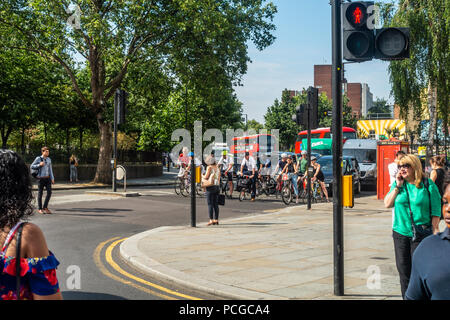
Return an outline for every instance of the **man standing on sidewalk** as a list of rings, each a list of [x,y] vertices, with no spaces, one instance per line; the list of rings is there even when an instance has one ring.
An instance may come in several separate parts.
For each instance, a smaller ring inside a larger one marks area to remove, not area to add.
[[[47,156],[49,156],[49,148],[44,146],[41,150],[42,156],[37,157],[34,161],[31,166],[32,169],[39,170],[37,177],[39,181],[38,184],[38,212],[42,214],[51,214],[51,212],[48,208],[48,204],[50,200],[52,192],[52,184],[54,184],[54,177],[53,173],[51,159]],[[47,192],[44,204],[42,207],[42,200],[43,192],[44,186]]]

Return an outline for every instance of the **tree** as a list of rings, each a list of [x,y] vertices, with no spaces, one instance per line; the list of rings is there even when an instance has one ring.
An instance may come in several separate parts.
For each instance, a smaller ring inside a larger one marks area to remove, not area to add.
[[[260,123],[254,119],[247,121],[247,130],[256,130],[254,131],[258,132],[263,129],[264,129],[264,125]]]
[[[114,93],[122,84],[133,64],[148,60],[164,61],[170,73],[182,83],[187,84],[189,79],[191,88],[202,91],[204,95],[212,93],[210,85],[216,82],[220,85],[232,81],[239,82],[246,69],[249,58],[247,52],[247,41],[251,39],[261,51],[275,40],[271,32],[275,28],[272,22],[276,9],[272,3],[264,4],[264,0],[248,0],[243,6],[239,0],[197,1],[175,0],[160,0],[156,1],[136,0],[120,1],[78,0],[75,20],[79,19],[80,24],[70,29],[66,23],[73,17],[67,1],[53,0],[7,0],[0,3],[0,26],[6,28],[19,42],[5,44],[11,48],[35,52],[49,60],[59,64],[65,69],[75,91],[85,106],[95,114],[100,134],[100,147],[98,164],[94,182],[109,182],[111,175],[109,160],[112,152],[110,119],[106,115],[112,107]],[[82,92],[76,70],[79,63],[75,55],[83,57],[82,62],[89,70],[89,92]]]
[[[388,100],[384,99],[377,98],[372,107],[368,110],[368,114],[382,114],[391,113],[391,111],[390,107],[387,103],[387,101]]]
[[[442,118],[444,122],[444,128],[448,127],[449,106],[450,52],[449,44],[450,28],[450,6],[448,0],[420,0],[414,1],[400,0],[397,9],[393,3],[385,4],[382,9],[385,26],[408,26],[410,30],[410,59],[390,62],[389,68],[390,80],[395,101],[400,107],[400,112],[403,117],[412,111],[420,117],[422,110],[422,103],[421,98],[425,95],[430,122],[427,145],[427,158],[430,157],[436,129],[437,118]]]

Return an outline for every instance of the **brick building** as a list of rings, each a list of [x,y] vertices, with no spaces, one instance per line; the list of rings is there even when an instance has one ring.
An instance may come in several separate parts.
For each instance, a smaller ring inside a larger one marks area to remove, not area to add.
[[[349,99],[348,105],[352,108],[353,114],[358,118],[366,115],[368,110],[373,106],[373,97],[367,84],[355,83],[348,83],[344,78],[343,88],[344,92],[346,92]],[[314,65],[314,87],[319,88],[319,95],[323,92],[327,95],[328,99],[332,100],[332,65]]]

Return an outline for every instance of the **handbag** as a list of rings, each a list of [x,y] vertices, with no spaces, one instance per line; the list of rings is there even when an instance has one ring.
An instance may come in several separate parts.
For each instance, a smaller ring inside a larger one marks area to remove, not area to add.
[[[218,197],[218,204],[223,206],[224,204],[225,206],[225,195],[223,194],[219,194]]]
[[[425,238],[433,234],[431,226],[419,225],[416,224],[413,219],[413,214],[411,208],[409,196],[409,193],[406,185],[405,184],[405,188],[407,195],[408,205],[410,214],[411,224],[413,233],[412,242],[420,242]],[[431,217],[431,197],[429,193],[429,191],[424,181],[424,188],[427,189],[429,196],[430,215]]]
[[[218,185],[220,184],[216,183],[216,171],[213,171],[213,169],[211,169],[212,172],[210,174],[209,179],[202,178],[201,186],[204,187],[209,187]]]

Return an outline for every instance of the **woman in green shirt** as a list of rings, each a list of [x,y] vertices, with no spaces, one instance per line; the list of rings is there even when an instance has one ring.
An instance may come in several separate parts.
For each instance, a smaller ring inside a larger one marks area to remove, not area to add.
[[[432,233],[436,234],[439,230],[441,196],[437,187],[431,179],[425,178],[428,182],[428,191],[426,190],[423,179],[421,162],[416,156],[409,154],[401,159],[398,164],[399,171],[396,176],[396,181],[391,185],[391,189],[384,199],[385,206],[388,208],[394,207],[393,235],[395,254],[397,269],[399,273],[402,296],[404,299],[409,282],[411,271],[412,255],[422,239],[414,241],[412,241],[413,235],[410,211],[410,206],[414,222],[417,226],[421,225],[432,229]]]

